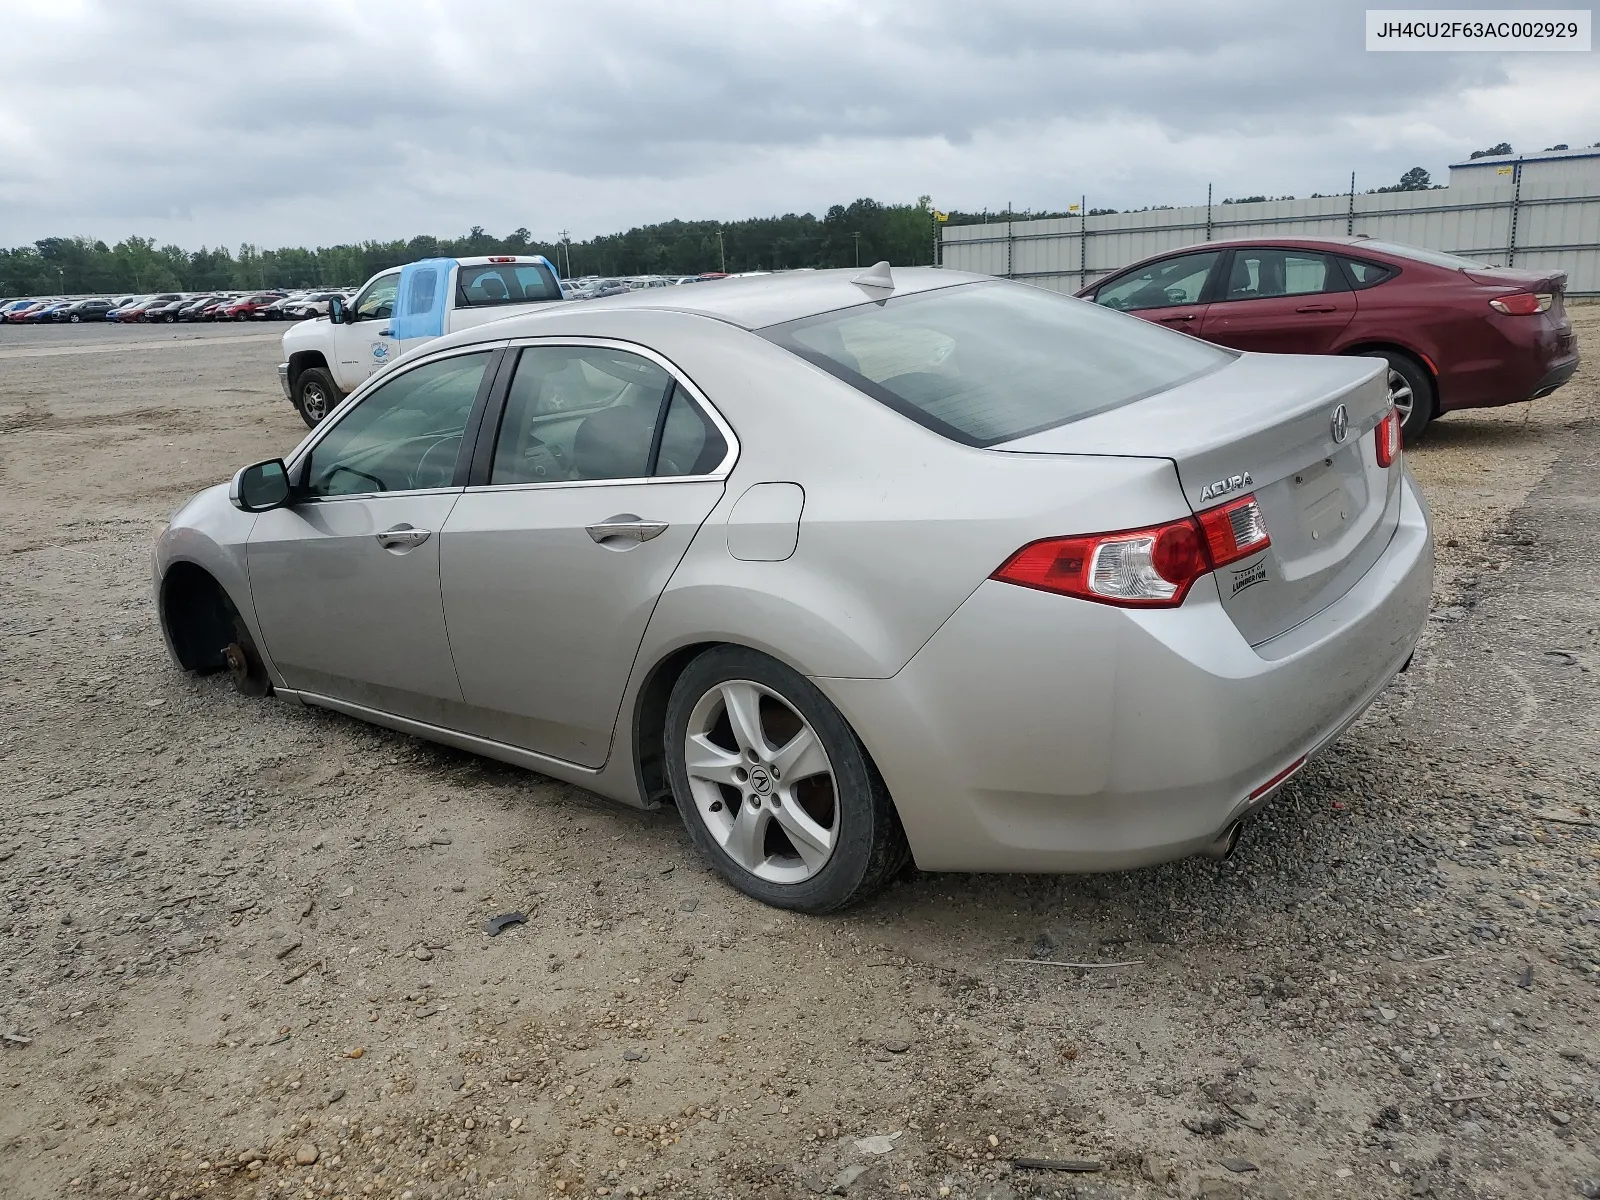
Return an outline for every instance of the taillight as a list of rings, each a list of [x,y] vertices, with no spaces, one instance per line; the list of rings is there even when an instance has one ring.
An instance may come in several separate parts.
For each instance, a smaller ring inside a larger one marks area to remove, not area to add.
[[[488,256],[487,261],[493,263],[509,263],[517,261],[514,256]]]
[[[1192,518],[1156,527],[1108,534],[1044,539],[1022,548],[991,576],[997,580],[1094,601],[1127,607],[1174,607],[1181,604],[1192,584],[1211,569],[1199,524]]]
[[[1507,315],[1532,315],[1548,311],[1553,304],[1554,294],[1549,293],[1518,292],[1490,299],[1488,303],[1494,310]]]
[[[1402,448],[1402,432],[1400,415],[1395,408],[1390,407],[1375,429],[1376,462],[1379,467],[1387,468],[1400,456]]]
[[[1199,521],[1205,534],[1213,567],[1220,567],[1257,553],[1271,544],[1256,498],[1251,495],[1199,514]]]
[[[1253,494],[1186,519],[1154,527],[1103,534],[1043,539],[1023,547],[992,575],[994,580],[1123,607],[1176,607],[1181,605],[1192,585],[1211,570],[1264,550],[1271,542]]]

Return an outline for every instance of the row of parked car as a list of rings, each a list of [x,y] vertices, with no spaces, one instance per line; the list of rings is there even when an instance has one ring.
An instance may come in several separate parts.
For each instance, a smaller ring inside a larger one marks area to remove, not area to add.
[[[178,293],[82,298],[24,298],[0,304],[0,323],[78,323],[89,321],[164,323],[227,320],[298,320],[327,315],[331,299],[337,296],[349,304],[355,293],[346,290],[298,291],[271,289],[255,292]],[[589,277],[559,281],[564,299],[588,300],[646,288],[672,286],[728,277],[722,272],[712,272],[698,275],[674,276]]]
[[[577,279],[559,281],[564,298],[570,300],[590,300],[642,289],[682,285],[731,277],[725,272],[709,272],[696,275],[669,276],[649,275],[622,277],[609,277],[589,276]],[[752,272],[749,274],[763,274],[766,272]]]
[[[350,294],[341,290],[288,292],[276,289],[250,293],[161,293],[152,295],[69,299],[19,299],[0,305],[0,321],[13,324],[78,323],[89,321],[107,321],[123,323],[167,323],[228,320],[299,320],[327,314],[332,298],[350,299]]]

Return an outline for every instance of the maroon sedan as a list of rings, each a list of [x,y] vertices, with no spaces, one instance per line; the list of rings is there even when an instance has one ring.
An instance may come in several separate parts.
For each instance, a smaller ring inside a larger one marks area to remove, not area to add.
[[[246,319],[255,313],[257,309],[283,298],[284,292],[263,292],[228,301],[212,310],[214,319],[219,320],[241,320]]]
[[[1578,366],[1576,339],[1562,302],[1566,275],[1559,271],[1496,268],[1444,253],[1359,237],[1261,239],[1206,243],[1142,261],[1079,292],[1081,297],[1233,348],[1258,352],[1375,355],[1389,360],[1391,386],[1407,439],[1414,439],[1431,419],[1455,409],[1504,405],[1547,395],[1569,380]]]

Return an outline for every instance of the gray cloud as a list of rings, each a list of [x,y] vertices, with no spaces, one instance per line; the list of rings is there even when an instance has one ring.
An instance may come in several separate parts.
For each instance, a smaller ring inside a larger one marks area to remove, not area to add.
[[[133,5],[106,0],[0,8],[0,71],[13,101],[0,117],[0,244],[77,231],[111,238],[140,231],[180,242],[306,243],[524,225],[547,237],[564,225],[583,235],[646,220],[812,209],[865,194],[904,200],[929,191],[945,206],[1062,205],[1082,191],[1111,207],[1194,201],[1211,179],[1227,192],[1330,190],[1354,168],[1376,183],[1419,161],[1437,171],[1478,143],[1589,139],[1569,112],[1530,102],[1552,79],[1593,77],[1590,56],[1380,55],[1363,51],[1362,4],[1285,5],[1273,2],[1065,4],[1043,0],[715,3],[703,0],[523,4],[514,0],[237,4],[189,0]],[[1524,97],[1487,121],[1462,96]]]

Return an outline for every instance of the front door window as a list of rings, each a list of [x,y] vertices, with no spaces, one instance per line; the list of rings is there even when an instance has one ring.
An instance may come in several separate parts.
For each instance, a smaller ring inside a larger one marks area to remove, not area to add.
[[[1206,251],[1163,260],[1103,286],[1095,295],[1096,303],[1120,311],[1132,311],[1200,304],[1207,279],[1219,256],[1218,251]]]
[[[353,313],[358,320],[379,320],[392,318],[400,276],[399,271],[382,274],[370,282],[353,304]]]
[[[479,352],[443,358],[417,366],[379,386],[339,420],[313,447],[303,479],[302,494],[318,498],[450,487],[463,437],[491,352]]]

